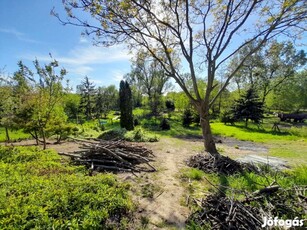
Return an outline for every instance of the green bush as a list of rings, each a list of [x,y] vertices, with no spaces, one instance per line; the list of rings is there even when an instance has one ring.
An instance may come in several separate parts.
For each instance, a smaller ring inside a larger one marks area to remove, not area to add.
[[[168,120],[169,119],[163,118],[160,124],[160,128],[163,130],[170,130],[171,126],[170,128],[170,124]]]
[[[99,139],[106,140],[120,139],[124,139],[124,136],[127,131],[125,130],[127,129],[118,128],[114,128],[116,129],[112,129],[105,132],[98,136]]]
[[[71,166],[67,163],[63,163],[60,157],[53,151],[42,151],[37,148],[29,147],[9,148],[0,146],[0,229],[118,229],[121,224],[121,220],[131,211],[133,206],[127,192],[128,184],[120,184],[111,174],[97,175],[92,177],[86,176],[86,171],[83,167]]]
[[[128,141],[141,142],[157,142],[159,140],[157,136],[155,135],[151,135],[146,132],[141,128],[137,128],[136,130],[127,132],[124,137],[124,139]]]
[[[188,127],[192,124],[193,118],[192,113],[190,109],[185,109],[182,117],[182,124],[184,127]]]

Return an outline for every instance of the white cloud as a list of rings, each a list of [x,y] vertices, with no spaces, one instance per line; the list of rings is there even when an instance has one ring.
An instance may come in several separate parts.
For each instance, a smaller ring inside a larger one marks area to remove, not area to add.
[[[63,56],[57,55],[53,55],[54,58],[62,64],[77,65],[79,66],[95,64],[105,64],[118,61],[129,61],[132,56],[128,52],[123,46],[115,46],[106,48],[89,45],[85,46],[78,46],[68,52],[68,54]],[[28,60],[33,60],[34,57],[41,61],[50,61],[50,56],[46,55],[37,55],[29,54],[22,57]]]
[[[7,28],[0,28],[0,33],[4,33],[9,34],[15,36],[18,40],[30,43],[34,43],[41,44],[42,42],[32,39],[28,38],[27,35],[13,28],[5,29]]]
[[[57,57],[57,59],[60,63],[76,65],[100,64],[110,63],[111,62],[128,60],[132,57],[128,54],[127,50],[125,50],[123,46],[117,46],[105,48],[89,45],[85,46],[79,46],[70,51],[67,56]]]
[[[119,81],[123,80],[123,78],[126,72],[119,70],[116,70],[112,71],[113,80],[117,82],[121,82]]]
[[[87,66],[79,66],[77,67],[68,67],[67,70],[70,74],[71,73],[84,76],[89,74],[95,70],[91,67]]]
[[[61,55],[56,54],[52,56],[59,62],[61,66],[65,66],[69,73],[81,75],[88,75],[95,70],[94,69],[93,65],[100,65],[112,63],[122,61],[129,61],[131,58],[131,54],[128,54],[128,51],[124,47],[120,45],[106,48],[94,46],[90,44],[83,45],[79,45],[72,49],[73,50],[68,51],[67,55]],[[27,55],[22,55],[21,58],[33,61],[36,57],[40,61],[44,62],[48,62],[51,60],[49,55],[37,55],[29,54]]]

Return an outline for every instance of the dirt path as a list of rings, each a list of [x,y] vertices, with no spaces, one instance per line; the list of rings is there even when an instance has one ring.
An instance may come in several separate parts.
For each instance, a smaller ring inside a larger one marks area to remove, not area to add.
[[[184,229],[185,222],[189,214],[189,210],[186,206],[182,204],[184,200],[184,189],[180,183],[180,169],[185,166],[184,161],[190,156],[196,153],[198,151],[188,150],[187,145],[191,147],[191,143],[187,141],[176,141],[176,139],[164,138],[157,143],[150,143],[146,145],[153,150],[156,156],[156,162],[153,164],[158,168],[158,172],[151,174],[146,174],[142,182],[143,186],[147,186],[152,183],[156,189],[153,197],[146,197],[138,196],[137,200],[139,204],[139,212],[141,216],[148,218],[149,224],[147,229],[170,229],[168,228]],[[202,143],[195,142],[195,145],[199,145]],[[179,142],[175,144],[174,142]]]
[[[158,171],[154,173],[141,175],[139,179],[132,179],[132,177],[127,175],[129,181],[134,180],[135,186],[143,188],[153,186],[154,193],[152,197],[147,197],[141,192],[134,197],[139,206],[138,211],[141,217],[146,217],[148,222],[147,229],[185,229],[185,222],[191,211],[184,204],[186,199],[185,188],[182,187],[180,180],[180,170],[185,167],[186,167],[185,162],[189,157],[203,151],[203,143],[201,139],[192,139],[162,138],[159,142],[146,144],[148,148],[152,149],[157,158],[154,164]],[[241,157],[251,154],[267,154],[268,149],[262,145],[251,142],[239,141],[229,138],[223,138],[221,143],[217,145],[223,151],[222,154],[235,158]]]

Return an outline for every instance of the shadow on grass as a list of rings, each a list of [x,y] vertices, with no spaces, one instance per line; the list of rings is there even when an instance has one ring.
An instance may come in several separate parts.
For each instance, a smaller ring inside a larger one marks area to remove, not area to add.
[[[247,127],[240,125],[232,125],[232,126],[237,128],[241,130],[242,131],[250,133],[256,133],[267,134],[279,136],[287,136],[292,135],[288,132],[284,131],[277,132],[279,131],[270,130],[267,130],[262,127],[248,127],[247,125]]]

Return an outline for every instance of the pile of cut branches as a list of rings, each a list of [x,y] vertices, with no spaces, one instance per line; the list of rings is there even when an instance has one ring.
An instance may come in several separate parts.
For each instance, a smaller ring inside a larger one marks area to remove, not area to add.
[[[140,145],[131,144],[121,140],[117,141],[88,140],[87,140],[74,139],[74,141],[80,144],[80,150],[75,151],[71,152],[61,152],[58,154],[62,155],[69,156],[75,163],[85,165],[92,170],[99,171],[135,172],[152,172],[157,170],[149,162],[154,160],[153,159],[154,156],[152,151]]]
[[[192,221],[193,223],[203,227],[205,226],[210,227],[210,229],[228,230],[231,229],[248,229],[253,230],[260,229],[256,227],[262,225],[262,220],[259,213],[257,209],[252,207],[248,205],[244,205],[240,202],[229,198],[218,193],[210,195],[204,200],[198,204],[200,206],[200,210],[190,216],[189,221]]]
[[[241,163],[231,159],[231,158],[220,155],[219,155],[215,157],[207,153],[200,153],[198,154],[193,156],[188,159],[187,164],[189,166],[195,168],[197,168],[207,173],[217,173],[227,175],[231,175],[238,172],[243,172],[243,170],[252,171],[257,171],[257,168],[253,165],[245,163]]]
[[[245,191],[246,198],[239,200],[219,192],[212,194],[201,200],[194,200],[198,206],[198,210],[189,217],[187,221],[202,227],[209,227],[214,230],[220,229],[224,230],[229,229],[255,230],[262,229],[263,217],[278,217],[292,220],[297,217],[302,219],[307,213],[307,199],[306,195],[307,187],[303,187],[295,186],[289,189],[282,189],[277,185],[273,185],[256,191],[252,193],[248,194]]]

